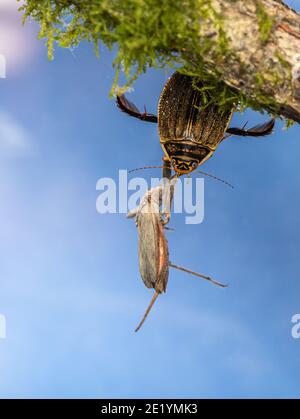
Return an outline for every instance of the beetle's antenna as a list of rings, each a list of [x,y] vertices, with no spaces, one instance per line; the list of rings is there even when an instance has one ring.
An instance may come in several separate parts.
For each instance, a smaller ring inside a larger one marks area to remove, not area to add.
[[[147,317],[157,298],[159,294],[159,292],[155,291],[155,292],[147,309],[141,321],[135,330],[135,332],[138,332],[140,328],[141,328]]]
[[[210,174],[206,172],[200,171],[196,171],[199,173],[212,178],[225,184],[231,188],[234,189],[234,186],[228,182],[222,179]],[[164,166],[143,166],[145,167],[136,168],[128,171],[128,173],[132,173],[138,171],[140,171],[146,169],[153,169],[164,168]],[[172,170],[174,170],[173,168]]]
[[[142,167],[130,170],[129,172],[128,170],[128,173],[132,173],[133,172],[142,170],[147,169],[163,168],[165,167],[163,166],[145,166],[143,167]]]
[[[199,173],[212,178],[225,184],[231,188],[234,189],[234,186],[228,182],[222,179],[210,174],[206,172],[200,171],[196,171]]]
[[[210,282],[223,288],[225,288],[229,285],[228,284],[224,284],[217,281],[207,276],[200,274],[196,272],[180,266],[173,264],[170,262],[169,261],[169,266],[171,267],[182,271],[196,276],[204,279]]]

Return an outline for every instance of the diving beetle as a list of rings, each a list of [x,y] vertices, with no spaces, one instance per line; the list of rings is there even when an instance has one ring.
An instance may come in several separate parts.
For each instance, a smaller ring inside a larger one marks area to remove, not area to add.
[[[205,107],[202,106],[202,96],[200,91],[194,87],[192,77],[175,72],[167,81],[160,95],[158,106],[158,116],[146,112],[146,108],[143,113],[123,95],[117,96],[117,106],[124,112],[143,121],[158,123],[160,142],[166,159],[170,161],[173,169],[179,176],[193,171],[211,157],[220,143],[230,135],[257,137],[268,135],[272,133],[275,122],[273,118],[265,123],[255,126],[249,129],[228,127],[234,110],[234,106],[230,109],[222,107],[217,103],[212,103]],[[198,87],[204,87],[199,82]]]

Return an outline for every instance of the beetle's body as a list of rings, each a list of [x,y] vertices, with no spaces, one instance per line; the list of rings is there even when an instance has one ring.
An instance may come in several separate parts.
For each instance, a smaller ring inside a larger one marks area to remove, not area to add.
[[[200,91],[193,87],[192,78],[176,72],[170,78],[164,87],[159,100],[158,109],[158,126],[161,145],[165,154],[181,172],[190,172],[189,165],[192,164],[196,167],[211,157],[214,152],[224,137],[224,133],[227,128],[232,115],[233,109],[224,111],[217,104],[213,104],[202,110],[201,95]]]
[[[248,130],[241,128],[228,128],[234,108],[223,107],[215,102],[204,107],[201,101],[202,95],[199,89],[194,88],[192,77],[175,72],[169,79],[165,85],[160,96],[158,108],[158,116],[145,112],[141,113],[135,105],[126,99],[124,95],[117,97],[117,104],[122,111],[141,120],[158,123],[160,142],[166,158],[171,162],[173,168],[178,175],[190,173],[212,156],[219,144],[226,138],[225,134],[256,137],[265,136],[272,132],[275,121],[272,119],[263,124],[254,127]],[[198,87],[204,87],[199,81]]]

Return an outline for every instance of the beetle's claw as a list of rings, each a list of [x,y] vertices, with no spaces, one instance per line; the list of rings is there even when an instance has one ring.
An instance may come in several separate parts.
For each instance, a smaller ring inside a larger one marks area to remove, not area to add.
[[[171,216],[170,212],[164,212],[163,214],[162,212],[161,219],[162,225],[164,226],[168,224],[170,220]]]

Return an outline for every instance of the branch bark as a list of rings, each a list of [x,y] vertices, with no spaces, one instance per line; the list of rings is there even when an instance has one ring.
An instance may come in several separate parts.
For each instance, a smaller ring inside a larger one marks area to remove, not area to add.
[[[218,69],[224,82],[242,91],[252,97],[270,98],[277,106],[281,115],[300,123],[300,15],[279,0],[250,0],[244,1],[222,0],[212,0],[213,7],[221,14],[223,21],[222,25],[229,43],[229,50],[233,52],[220,64]],[[216,70],[213,56],[208,56],[207,61],[212,73]],[[263,13],[258,7],[263,8]]]

